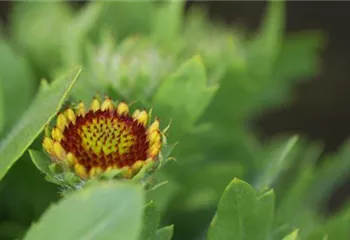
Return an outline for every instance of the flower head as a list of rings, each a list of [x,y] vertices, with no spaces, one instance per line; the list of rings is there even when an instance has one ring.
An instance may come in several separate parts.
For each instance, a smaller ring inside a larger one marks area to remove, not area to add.
[[[58,163],[74,173],[84,180],[97,176],[110,171],[123,169],[123,178],[130,178],[140,171],[144,166],[152,164],[158,160],[162,144],[162,133],[159,129],[159,121],[157,120],[148,125],[149,115],[145,110],[136,110],[131,116],[129,113],[129,106],[124,102],[120,102],[116,107],[112,99],[106,98],[102,103],[95,97],[88,108],[81,102],[76,106],[58,114],[56,124],[43,140],[43,147],[50,156],[54,163]]]

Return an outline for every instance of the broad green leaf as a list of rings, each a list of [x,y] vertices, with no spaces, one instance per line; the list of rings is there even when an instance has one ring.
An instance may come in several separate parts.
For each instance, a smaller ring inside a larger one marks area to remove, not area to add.
[[[32,150],[30,148],[29,153],[31,158],[35,166],[43,173],[49,175],[51,175],[51,172],[49,168],[50,160],[44,153],[40,151]]]
[[[174,226],[172,225],[168,226],[162,228],[158,230],[157,229],[156,238],[154,239],[159,240],[171,240],[173,235]]]
[[[298,240],[299,230],[300,229],[298,229],[294,231],[283,238],[282,240]]]
[[[16,121],[27,107],[33,98],[36,84],[33,73],[30,68],[29,64],[24,57],[13,50],[11,45],[3,39],[0,39],[0,88],[1,90],[0,97],[3,102],[3,106],[1,106],[0,112],[4,112],[4,122],[0,121],[0,125],[3,124],[7,127],[11,127]]]
[[[248,183],[237,179],[234,179],[227,187],[218,205],[217,211],[210,225],[208,232],[208,240],[225,239],[247,240],[254,239],[270,239],[270,230],[273,218],[274,204],[274,196],[272,190],[257,198],[255,191]]]
[[[159,215],[155,206],[154,202],[151,202],[145,206],[144,214],[143,219],[144,217],[143,224],[143,228],[139,240],[154,240],[156,236],[156,232],[159,224]]]
[[[217,89],[216,85],[212,86],[208,86],[207,80],[205,74],[205,69],[201,59],[198,55],[192,58],[180,66],[176,72],[172,74],[161,83],[152,100],[156,114],[165,122],[168,122],[170,117],[173,119],[173,124],[170,130],[175,135],[180,135],[182,130],[188,130],[201,115],[208,105],[209,104]]]
[[[108,240],[122,239],[125,240],[137,240],[141,231],[144,199],[144,195],[140,186],[116,182],[103,182],[68,195],[57,204],[51,206],[43,215],[40,220],[31,226],[24,239],[27,240],[36,240],[45,239],[60,240],[64,239],[87,240],[101,239]]]
[[[170,45],[176,40],[181,29],[183,17],[184,6],[185,2],[182,0],[169,0],[161,3],[158,7],[156,11],[156,17],[154,18],[153,31],[152,33],[154,37],[155,41],[159,41],[168,45]],[[168,24],[164,24],[165,21]]]
[[[0,178],[1,180],[9,169],[30,145],[43,129],[46,123],[50,121],[61,107],[67,96],[77,79],[80,72],[80,69],[72,71],[68,74],[63,76],[52,83],[49,89],[40,92],[15,126],[0,144]]]
[[[291,152],[296,144],[298,140],[298,136],[294,136],[281,146],[272,149],[272,152],[267,155],[267,160],[268,164],[263,171],[256,181],[256,188],[260,190],[264,188],[270,188],[272,184],[276,181],[281,172],[287,168],[289,164],[288,160],[288,156]]]

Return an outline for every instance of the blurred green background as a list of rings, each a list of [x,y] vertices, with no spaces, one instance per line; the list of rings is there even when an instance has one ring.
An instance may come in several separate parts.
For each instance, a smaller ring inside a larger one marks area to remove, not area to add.
[[[350,50],[347,45],[350,39],[350,32],[346,31],[349,20],[350,2],[287,2],[286,29],[288,33],[302,33],[306,30],[321,30],[323,37],[323,47],[314,60],[312,52],[310,62],[318,62],[320,67],[316,68],[306,60],[304,64],[306,69],[301,69],[308,73],[298,75],[297,83],[290,93],[288,104],[284,102],[278,106],[272,104],[260,111],[256,111],[251,127],[258,139],[267,144],[273,136],[298,133],[310,141],[322,142],[325,146],[323,154],[335,152],[348,137],[350,132],[350,114],[348,110],[350,106],[349,82],[350,74],[349,62]],[[24,231],[32,220],[38,218],[49,202],[56,199],[56,189],[51,185],[43,181],[41,176],[29,161],[19,161],[0,185],[1,194],[0,205],[0,217],[3,221],[0,225],[0,232],[3,238],[19,235]],[[186,10],[196,5],[206,10],[211,20],[234,26],[235,31],[242,29],[253,32],[260,26],[266,6],[266,2],[213,1],[209,2],[186,2]],[[191,232],[190,228],[201,229],[216,210],[212,207],[206,208],[206,199],[201,203],[201,196],[205,199],[211,197],[212,192],[207,192],[203,189],[195,198],[188,197],[188,201],[183,206],[177,203],[173,204],[175,211],[180,210],[175,214],[170,210],[165,220],[168,224],[174,223],[184,232],[176,232],[176,239],[184,239],[183,236],[197,236],[199,232]],[[32,48],[28,50],[39,50],[34,53],[29,51],[28,55],[38,57],[30,59],[35,73],[31,78],[46,77],[54,71],[60,71],[54,66],[60,64],[60,59],[52,59],[45,61],[51,54],[56,55],[61,44],[55,34],[59,32],[61,25],[54,21],[51,27],[52,35],[52,41],[45,46],[32,44],[25,36],[27,26],[11,22],[15,25],[14,37],[22,40]],[[335,212],[349,197],[350,180],[342,181],[342,185],[332,190],[331,196],[319,211],[322,216]],[[213,173],[210,164],[199,173],[193,177],[201,180],[208,170],[208,175],[220,179],[221,175],[230,176],[214,182],[212,187],[221,186],[217,189],[219,193],[233,175],[245,175],[238,165],[231,173],[224,164]],[[34,90],[22,83],[17,82],[18,86],[27,89],[26,94],[20,97],[24,100],[8,119],[16,119],[25,104],[34,95]],[[1,18],[6,29],[10,21],[9,13],[13,10],[14,2],[0,2]],[[52,19],[64,19],[72,13],[49,9],[46,13],[51,15]],[[304,36],[310,36],[310,43],[296,38],[296,45],[306,44],[305,50],[314,49],[314,36],[308,32]],[[21,71],[8,73],[13,78],[21,79],[23,71],[29,76],[31,71],[26,72],[28,67],[24,61],[21,66]],[[300,147],[295,155],[302,155],[304,150],[309,154],[313,154],[312,149]],[[6,63],[21,62],[21,57],[12,59],[6,57]],[[291,64],[284,70],[293,72],[295,61],[291,60]],[[73,5],[77,10],[84,6],[83,2],[74,2]],[[149,46],[145,44],[140,47],[142,55],[145,46],[145,58]],[[188,192],[184,191],[174,201],[182,200]],[[176,165],[172,171],[181,173],[181,161],[178,168]],[[196,166],[196,156],[190,156],[193,166]],[[184,221],[188,215],[187,208],[192,211],[188,222]],[[169,68],[163,71],[173,70],[174,63],[170,61]],[[245,153],[234,153],[235,157],[243,157]],[[40,36],[39,26],[36,30],[39,39],[47,36]],[[194,182],[189,188],[196,189],[198,183]],[[8,53],[12,57],[11,51],[4,47],[3,52]],[[171,185],[168,190],[175,192],[176,186]],[[233,139],[240,149],[240,139]],[[194,219],[203,219],[203,222],[190,222]],[[211,44],[208,40],[203,37],[204,44]],[[318,73],[313,77],[308,76],[314,71]],[[284,97],[277,94],[276,100]],[[125,34],[129,31],[127,26],[124,30]],[[182,145],[179,151],[187,149]],[[83,95],[80,89],[76,89],[78,93]],[[26,171],[26,179],[21,178]],[[221,150],[225,151],[227,146],[223,146]],[[215,109],[215,104],[208,109]],[[40,142],[35,145],[40,149]],[[88,66],[95,64],[89,61]],[[22,19],[18,15],[15,20]],[[184,177],[191,175],[189,171]],[[211,185],[210,181],[204,183]],[[289,53],[293,51],[293,45]],[[223,113],[226,109],[220,109]],[[206,194],[205,198],[200,194]],[[213,199],[217,199],[214,193]],[[125,54],[129,54],[126,49]],[[69,56],[64,56],[71,60]],[[23,159],[29,157],[25,155]]]

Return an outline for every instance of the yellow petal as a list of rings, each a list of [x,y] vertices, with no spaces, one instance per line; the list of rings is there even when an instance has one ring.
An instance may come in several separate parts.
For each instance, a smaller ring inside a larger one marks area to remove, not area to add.
[[[55,141],[53,145],[54,151],[54,152],[56,156],[59,160],[64,160],[66,156],[66,152],[63,148],[60,143],[56,142]]]
[[[125,172],[123,176],[126,178],[130,178],[132,175],[132,169],[129,167],[128,167],[126,172]]]
[[[151,143],[156,141],[154,140],[158,138],[158,135],[160,140],[160,135],[158,131],[152,131],[154,132],[150,132],[147,136],[148,141],[149,140],[151,146],[153,144]]]
[[[136,117],[136,119],[138,122],[139,123],[144,126],[146,126],[148,118],[148,116],[147,112],[143,110],[144,111],[139,112],[141,113]]]
[[[137,117],[141,112],[141,111],[137,109],[138,110],[135,110],[132,116],[135,120]]]
[[[92,177],[100,175],[103,171],[104,170],[100,167],[93,167],[89,172],[89,176]]]
[[[77,116],[85,116],[86,112],[84,103],[82,102],[80,102],[77,106],[76,112]]]
[[[144,165],[144,161],[143,160],[139,160],[135,162],[132,166],[132,171],[135,172],[139,171],[142,167]]]
[[[66,126],[68,126],[68,122],[65,116],[63,115],[65,114],[60,113],[57,118],[57,122],[56,126],[63,132]]]
[[[74,166],[74,169],[76,173],[79,177],[83,179],[87,179],[88,177],[88,175],[85,167],[82,165],[78,163],[77,162]]]
[[[124,102],[120,102],[117,107],[117,113],[120,115],[125,115],[129,113],[129,109],[128,105]]]
[[[149,132],[147,133],[151,133],[155,131],[158,131],[159,129],[160,124],[158,119],[156,119],[149,127],[147,131]]]
[[[69,152],[66,157],[66,160],[67,164],[69,167],[75,165],[73,164],[77,163],[77,160],[73,153]]]
[[[71,108],[69,108],[65,111],[65,115],[67,119],[75,125],[76,121],[76,116],[74,112]]]
[[[64,137],[63,133],[56,127],[55,126],[52,130],[51,137],[52,135],[53,140],[58,141],[56,142],[60,142]]]
[[[160,144],[155,144],[153,145],[152,145],[148,151],[148,157],[153,158],[155,158],[158,154],[160,150]]]
[[[54,155],[54,149],[53,147],[54,143],[52,139],[48,137],[45,137],[42,144],[44,149],[45,149],[45,151],[51,155]]]
[[[90,109],[94,112],[95,112],[100,109],[100,103],[98,99],[96,98],[95,97],[91,103]]]
[[[107,98],[106,99],[103,103],[102,102],[101,109],[102,111],[106,111],[107,110],[112,111],[114,109],[113,102],[111,99]]]
[[[105,171],[106,172],[108,172],[118,168],[116,165],[110,165],[112,166],[108,166]]]

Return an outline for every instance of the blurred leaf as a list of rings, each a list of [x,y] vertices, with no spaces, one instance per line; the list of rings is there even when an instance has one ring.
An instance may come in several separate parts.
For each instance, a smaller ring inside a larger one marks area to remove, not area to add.
[[[24,226],[19,223],[15,222],[4,221],[0,223],[0,239],[21,239],[18,237],[20,237],[25,233],[26,227],[27,226]]]
[[[273,68],[277,58],[282,43],[283,37],[283,32],[285,16],[285,5],[284,1],[270,1],[268,4],[263,21],[262,25],[259,32],[256,37],[253,41],[248,47],[249,51],[249,61],[251,74],[261,80],[256,84],[261,84],[267,81],[271,76],[271,72]]]
[[[245,239],[270,239],[270,229],[272,222],[274,207],[274,196],[271,190],[257,199],[255,191],[248,183],[237,179],[234,179],[228,186],[223,194],[218,206],[217,212],[212,221],[208,231],[208,239],[238,239],[236,240]]]
[[[49,77],[52,72],[61,64],[61,55],[63,39],[66,37],[65,32],[70,22],[71,16],[71,10],[67,2],[61,2],[15,2],[13,9],[10,15],[11,31],[12,36],[17,44],[28,54],[29,59],[33,62],[36,69],[39,73],[41,77]]]
[[[157,6],[156,15],[154,19],[154,24],[152,33],[155,41],[159,41],[168,45],[171,45],[174,40],[175,42],[181,30],[183,18],[183,13],[185,1],[181,0],[168,0],[163,2]]]
[[[2,180],[3,187],[0,191],[1,201],[0,209],[2,210],[1,216],[7,216],[7,220],[15,222],[22,225],[27,228],[33,220],[37,219],[51,202],[56,200],[59,195],[55,186],[45,181],[42,174],[39,173],[31,161],[30,160],[27,151],[13,166]],[[19,181],[19,179],[25,179],[25,181]]]
[[[102,9],[102,5],[88,2],[84,5],[76,14],[71,20],[71,21],[67,28],[65,37],[63,39],[63,46],[62,55],[64,66],[72,67],[70,66],[74,65],[82,65],[84,62],[84,57],[83,53],[85,49],[84,49],[89,33],[92,29],[98,18],[100,17]]]
[[[173,122],[171,129],[173,137],[181,135],[181,131],[188,130],[196,121],[201,115],[211,100],[217,90],[217,86],[208,86],[205,74],[205,69],[201,59],[199,56],[195,56],[180,66],[178,70],[163,81],[160,85],[152,100],[156,113],[163,121],[168,122],[171,115]]]
[[[101,183],[71,194],[64,198],[59,203],[52,206],[44,213],[38,223],[33,224],[24,239],[29,240],[50,239],[54,240],[71,239],[79,239],[83,240],[90,239],[117,239],[134,240],[138,239],[142,226],[142,216],[144,200],[143,192],[139,186],[124,183],[112,182],[107,183]]]
[[[51,175],[51,172],[49,168],[50,162],[50,161],[49,157],[42,152],[40,151],[33,150],[29,150],[30,158],[31,156],[32,161],[37,168],[39,170],[43,173],[49,175]]]
[[[260,230],[259,234],[261,239],[271,239],[271,234],[273,227],[274,218],[275,212],[275,197],[274,192],[273,190],[269,190],[257,198],[258,202],[258,208],[256,213],[256,217],[260,220],[259,226]]]
[[[6,173],[12,165],[17,160],[40,133],[44,127],[44,125],[50,121],[61,107],[71,89],[76,81],[81,70],[74,70],[53,82],[49,89],[45,91],[41,91],[16,125],[10,132],[5,139],[0,142],[0,179],[3,178]]]
[[[0,125],[3,124],[8,127],[12,126],[15,121],[19,118],[23,111],[27,108],[33,97],[36,83],[28,63],[25,58],[14,51],[9,43],[7,43],[4,39],[0,39],[0,90],[0,106],[0,110],[4,115]],[[1,101],[3,101],[3,106],[1,106]],[[0,119],[2,114],[0,112]]]
[[[215,204],[216,205],[222,193],[227,185],[234,177],[241,178],[244,176],[244,171],[243,166],[236,162],[222,161],[218,161],[210,163],[205,163],[201,162],[197,163],[190,163],[186,160],[183,167],[176,169],[177,165],[173,167],[172,171],[178,171],[177,175],[179,183],[183,186],[181,193],[177,198],[178,199],[175,203],[177,207],[183,210],[194,211],[205,208],[211,207]],[[182,164],[180,162],[176,165]]]
[[[296,240],[300,239],[298,237],[299,229],[298,229],[294,231],[283,238],[282,240]]]
[[[280,224],[287,222],[293,222],[294,216],[299,214],[297,213],[302,210],[305,199],[304,198],[306,193],[309,189],[313,176],[313,165],[305,165],[305,168],[300,170],[296,178],[292,180],[292,185],[288,187],[286,193],[281,200],[281,202],[278,206],[277,211],[277,223]],[[288,186],[283,186],[286,187]]]
[[[274,78],[277,85],[279,81],[280,82],[285,82],[280,79],[286,79],[290,78],[295,79],[306,77],[314,74],[318,69],[319,51],[324,42],[324,36],[319,32],[302,32],[289,35],[285,39],[282,45],[281,50],[277,58],[274,69]],[[280,85],[275,86],[279,87]]]
[[[159,240],[171,240],[172,238],[174,227],[173,225],[169,225],[171,226],[167,226],[162,228],[158,230],[157,229],[156,238],[154,239]]]
[[[350,140],[348,140],[334,156],[329,156],[324,159],[321,163],[315,170],[313,174],[313,179],[308,192],[307,192],[309,207],[313,207],[315,208],[323,204],[327,201],[329,196],[331,192],[349,176],[350,162]]]
[[[309,240],[327,239],[332,240],[332,239],[339,240],[348,240],[350,237],[349,225],[350,223],[350,204],[348,203],[347,207],[339,213],[329,219],[323,224],[322,224],[315,229],[314,230],[306,239]]]
[[[170,203],[173,199],[178,193],[180,189],[179,185],[171,176],[167,175],[162,171],[155,173],[155,178],[159,182],[167,181],[165,182],[168,182],[163,186],[150,190],[146,192],[147,196],[147,201],[153,201],[157,204],[155,206],[159,215],[162,216],[168,208],[170,204]],[[171,165],[170,163],[168,166]],[[166,168],[167,166],[163,167]]]
[[[0,137],[1,135],[1,134],[5,125],[5,119],[6,121],[5,114],[5,110],[4,95],[3,90],[1,84],[0,86]],[[0,83],[2,82],[2,78],[0,76]]]
[[[319,58],[320,50],[323,45],[323,36],[318,32],[305,32],[303,33],[293,34],[286,37],[282,45],[273,69],[269,85],[265,87],[264,93],[262,91],[261,97],[265,99],[263,103],[264,107],[275,106],[282,103],[284,101],[290,101],[290,91],[295,83],[309,78],[317,73],[319,66]]]
[[[91,4],[102,5],[102,10],[92,32],[95,41],[101,33],[101,30],[105,31],[106,30],[114,33],[114,37],[121,39],[127,36],[144,34],[150,32],[151,28],[153,15],[154,13],[153,2],[146,1],[132,2],[123,1],[113,2],[95,2],[97,1],[88,3]]]
[[[276,181],[278,177],[284,169],[285,170],[289,165],[289,162],[287,162],[288,156],[295,146],[299,137],[295,136],[291,138],[286,142],[282,144],[278,142],[278,144],[283,146],[275,146],[272,148],[272,152],[269,152],[267,158],[268,165],[265,168],[256,181],[256,187],[258,190],[262,190],[265,188],[270,188],[272,184]]]
[[[143,229],[140,237],[139,240],[154,240],[156,236],[156,232],[159,224],[159,215],[155,206],[154,202],[151,202],[145,206],[144,218],[143,225]]]

